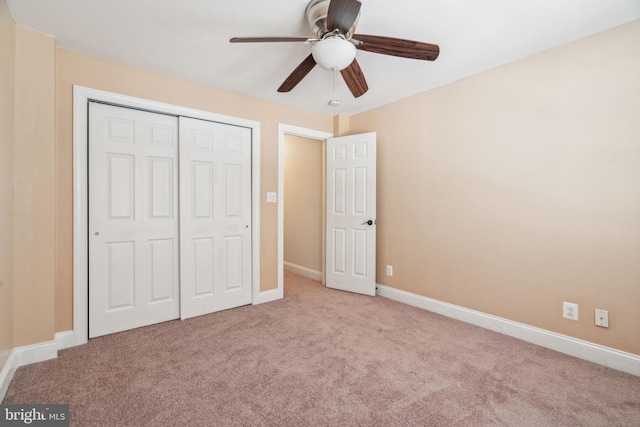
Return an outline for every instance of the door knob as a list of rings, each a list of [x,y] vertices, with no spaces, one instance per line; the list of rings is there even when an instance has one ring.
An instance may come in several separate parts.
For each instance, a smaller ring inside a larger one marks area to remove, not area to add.
[[[373,225],[373,221],[371,219],[361,224],[362,225]]]

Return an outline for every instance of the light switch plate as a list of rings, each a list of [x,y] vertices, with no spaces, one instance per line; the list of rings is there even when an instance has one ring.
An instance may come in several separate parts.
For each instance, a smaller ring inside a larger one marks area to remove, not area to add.
[[[277,201],[277,193],[275,192],[267,192],[267,203],[276,203]]]

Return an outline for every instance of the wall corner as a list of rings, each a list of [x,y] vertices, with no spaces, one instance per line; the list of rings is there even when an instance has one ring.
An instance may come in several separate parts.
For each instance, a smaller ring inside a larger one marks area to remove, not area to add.
[[[345,115],[335,115],[333,118],[333,134],[336,136],[344,136],[350,134],[350,117]]]

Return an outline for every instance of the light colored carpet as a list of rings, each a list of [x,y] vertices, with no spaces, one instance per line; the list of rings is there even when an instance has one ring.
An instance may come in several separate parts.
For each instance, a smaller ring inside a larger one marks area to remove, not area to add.
[[[518,340],[379,297],[367,297],[327,289],[317,282],[286,272],[285,299],[261,305],[243,307],[183,321],[174,321],[90,340],[89,344],[61,351],[58,359],[18,368],[3,403],[70,403],[72,425],[139,426],[145,425],[180,426],[260,426],[344,425],[425,426],[640,426],[640,378],[574,358]]]

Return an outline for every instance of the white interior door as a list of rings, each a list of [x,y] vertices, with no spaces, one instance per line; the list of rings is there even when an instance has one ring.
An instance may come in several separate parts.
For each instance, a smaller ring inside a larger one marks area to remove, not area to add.
[[[182,319],[252,303],[251,253],[251,131],[247,128],[188,118],[180,117],[180,167],[181,171],[180,184],[181,201],[180,206],[181,314]]]
[[[179,314],[178,174],[178,122],[176,117],[90,102],[89,114],[89,338],[178,318]]]
[[[376,133],[361,134],[327,139],[326,145],[327,161],[326,210],[326,286],[332,288],[375,296],[376,279]]]

